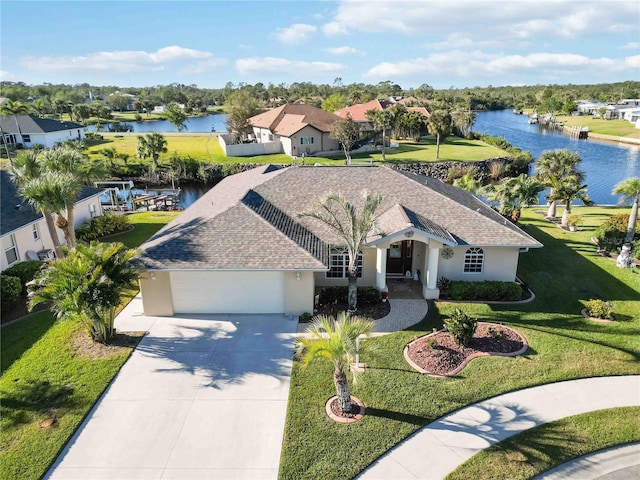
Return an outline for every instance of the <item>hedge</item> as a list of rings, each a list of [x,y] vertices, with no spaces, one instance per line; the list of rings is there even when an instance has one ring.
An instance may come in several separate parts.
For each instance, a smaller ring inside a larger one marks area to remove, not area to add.
[[[516,301],[521,299],[523,291],[521,286],[514,282],[489,281],[475,282],[453,281],[451,287],[451,299],[455,300],[480,301]]]
[[[336,286],[334,287],[324,287],[320,290],[319,304],[324,305],[335,303],[347,303],[348,299],[348,286]],[[381,298],[380,292],[377,288],[371,287],[359,287],[357,290],[357,300],[359,305],[371,305],[379,302]]]
[[[44,262],[39,260],[31,260],[27,261],[21,262],[5,270],[3,275],[19,278],[21,285],[21,293],[26,295],[27,291],[26,284],[34,279],[35,275],[41,268]]]
[[[80,240],[86,242],[97,239],[104,236],[120,232],[126,230],[130,225],[128,217],[124,215],[116,215],[112,213],[105,213],[104,215],[92,218],[89,222],[84,224],[76,230],[76,237]]]
[[[17,302],[21,295],[22,288],[20,278],[3,274],[0,277],[0,295],[1,303],[0,307],[3,312]]]

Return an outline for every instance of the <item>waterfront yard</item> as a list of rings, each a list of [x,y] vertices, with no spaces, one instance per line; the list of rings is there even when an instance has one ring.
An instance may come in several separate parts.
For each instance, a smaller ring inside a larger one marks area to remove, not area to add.
[[[617,137],[624,137],[640,139],[640,129],[635,128],[633,124],[625,120],[607,120],[584,115],[586,116],[556,116],[557,121],[565,124],[570,127],[574,126],[581,127],[588,127],[590,132]]]
[[[447,161],[473,161],[505,156],[506,152],[477,140],[469,140],[450,137],[440,143],[440,158],[436,161],[436,143],[434,138],[428,137],[420,142],[400,142],[399,147],[387,150],[386,155],[387,163],[405,163]],[[289,156],[284,154],[264,155],[252,157],[226,157],[216,137],[210,134],[201,136],[166,136],[168,153],[160,155],[160,163],[168,163],[174,154],[204,162],[227,164],[240,163],[267,163],[290,164],[292,160]],[[124,134],[116,136],[107,136],[102,140],[89,142],[88,153],[94,158],[102,157],[100,150],[107,148],[114,148],[119,152],[129,154],[132,162],[138,161],[136,157],[137,147],[137,136],[133,134]],[[336,164],[344,163],[344,154],[333,157],[307,157],[307,163]],[[367,154],[354,154],[354,163],[372,161],[382,163],[381,152]]]
[[[337,424],[327,418],[323,408],[326,400],[334,394],[330,365],[318,363],[303,370],[297,360],[294,365],[280,474],[283,479],[321,478],[350,479],[394,445],[418,429],[445,414],[469,404],[519,388],[582,377],[639,373],[640,346],[637,341],[640,330],[640,275],[636,270],[616,268],[615,261],[598,255],[589,239],[597,225],[622,209],[589,207],[574,209],[585,220],[581,232],[570,233],[547,221],[533,209],[524,210],[521,222],[524,229],[546,246],[521,255],[519,275],[535,291],[537,298],[530,304],[510,306],[480,304],[464,305],[463,310],[480,320],[502,323],[516,329],[527,337],[530,348],[524,355],[515,358],[489,357],[473,360],[456,378],[438,379],[417,374],[404,360],[402,350],[406,343],[440,326],[455,306],[444,302],[431,302],[428,317],[411,329],[371,340],[377,344],[378,357],[362,360],[369,366],[362,382],[354,392],[366,405],[367,413],[362,421],[348,426]],[[600,298],[614,302],[617,321],[608,324],[596,323],[583,318],[579,312],[588,298]],[[637,433],[620,428],[615,441],[628,441]],[[556,459],[547,459],[547,464],[553,464]],[[614,422],[611,429],[619,428]]]

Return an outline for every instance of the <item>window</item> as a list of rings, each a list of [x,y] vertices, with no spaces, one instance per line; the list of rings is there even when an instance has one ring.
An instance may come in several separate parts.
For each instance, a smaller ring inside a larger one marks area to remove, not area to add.
[[[37,223],[34,223],[32,229],[33,236],[34,240],[38,240],[40,237],[39,228]]]
[[[464,261],[464,273],[482,273],[483,269],[484,257],[484,251],[480,248],[474,247],[467,250],[465,254]]]
[[[329,270],[326,275],[327,278],[347,278],[348,272],[349,256],[345,248],[335,248],[331,250],[329,258]],[[362,253],[359,253],[357,259],[358,278],[362,277],[362,272],[363,258]]]
[[[313,144],[314,142],[314,137],[301,137],[300,140],[300,144],[302,145],[306,145]]]
[[[23,143],[29,143],[31,142],[30,135],[28,134],[22,134]]]
[[[18,261],[18,252],[15,243],[15,238],[13,234],[8,236],[8,245],[5,249],[5,254],[8,264],[10,265]]]

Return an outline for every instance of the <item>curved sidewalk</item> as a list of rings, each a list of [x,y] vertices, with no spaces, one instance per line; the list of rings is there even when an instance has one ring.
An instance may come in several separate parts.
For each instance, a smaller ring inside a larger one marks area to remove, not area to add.
[[[627,376],[598,377],[566,381],[523,389],[494,397],[458,410],[427,425],[383,455],[358,477],[362,479],[426,479],[433,480],[442,478],[478,452],[522,431],[569,416],[607,408],[640,405],[640,375]]]
[[[564,463],[533,478],[533,480],[594,480],[598,479],[625,480],[637,480],[640,476],[640,443],[636,442],[590,453]]]

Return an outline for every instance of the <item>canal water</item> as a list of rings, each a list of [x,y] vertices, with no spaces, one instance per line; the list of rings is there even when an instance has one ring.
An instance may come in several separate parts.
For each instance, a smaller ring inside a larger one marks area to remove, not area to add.
[[[582,159],[580,167],[585,173],[589,196],[598,205],[617,204],[620,196],[612,195],[611,191],[618,182],[631,177],[640,177],[640,146],[596,140],[577,140],[559,131],[546,128],[540,125],[529,125],[527,115],[516,115],[510,110],[479,112],[473,128],[474,132],[505,138],[511,144],[523,150],[529,150],[536,160],[545,150],[570,149],[576,151]],[[545,203],[544,193],[541,197],[541,203]]]
[[[186,127],[186,132],[195,133],[227,132],[226,118],[225,114],[217,113],[219,114],[210,114],[205,116],[188,118],[185,123]],[[150,120],[138,122],[122,122],[132,127],[132,131],[137,132],[178,132],[177,128],[167,120]],[[111,124],[103,124],[103,130],[107,131]],[[97,131],[94,124],[87,129],[90,131]],[[142,114],[143,118],[146,115]]]

